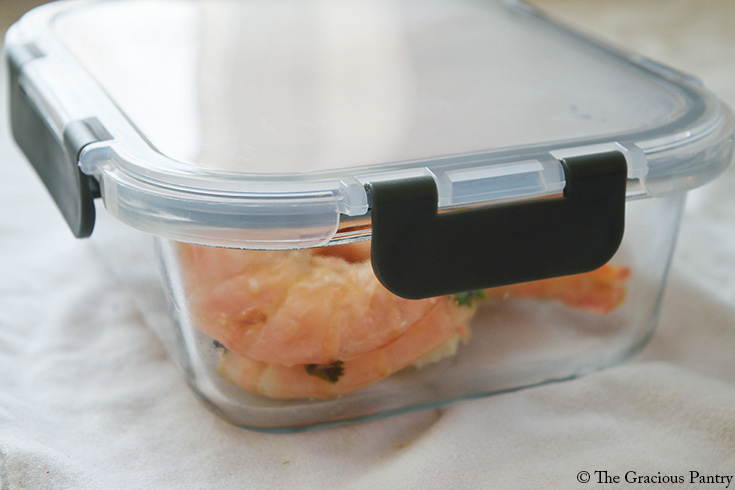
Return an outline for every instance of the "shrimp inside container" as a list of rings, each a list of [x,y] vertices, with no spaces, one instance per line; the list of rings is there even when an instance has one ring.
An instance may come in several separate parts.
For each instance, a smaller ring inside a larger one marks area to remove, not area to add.
[[[376,280],[369,265],[369,241],[340,246],[286,251],[261,251],[215,248],[183,243],[132,233],[113,219],[101,217],[95,244],[103,246],[113,273],[131,285],[143,315],[195,393],[217,414],[236,425],[264,431],[291,431],[439,406],[451,402],[576,377],[626,360],[644,345],[655,325],[684,200],[683,194],[631,201],[627,204],[625,237],[619,250],[607,266],[591,273],[424,300],[405,300],[388,293]]]

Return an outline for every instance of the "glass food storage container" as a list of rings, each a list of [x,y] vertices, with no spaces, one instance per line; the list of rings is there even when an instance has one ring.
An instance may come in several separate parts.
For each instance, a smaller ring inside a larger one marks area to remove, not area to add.
[[[109,271],[129,283],[145,316],[196,395],[227,421],[256,430],[287,431],[387,415],[579,376],[625,360],[642,347],[654,328],[686,192],[718,176],[733,155],[733,115],[696,78],[606,45],[556,23],[524,3],[477,0],[146,0],[53,3],[29,12],[8,33],[5,49],[9,72],[12,128],[17,142],[37,170],[76,236],[90,236],[109,259]],[[96,214],[95,201],[108,211]]]

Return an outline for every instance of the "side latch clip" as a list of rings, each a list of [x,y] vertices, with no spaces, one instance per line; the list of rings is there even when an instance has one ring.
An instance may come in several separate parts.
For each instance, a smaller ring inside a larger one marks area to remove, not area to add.
[[[607,263],[620,246],[624,231],[627,172],[626,160],[622,152],[613,151],[564,159],[562,163],[565,174],[566,185],[562,196],[439,213],[437,208],[438,196],[435,181],[429,176],[366,184],[371,201],[372,233],[371,257],[374,271],[385,287],[399,296],[414,299],[443,295],[590,271]]]
[[[32,46],[17,46],[7,50],[10,79],[10,103],[11,123],[14,139],[32,165],[50,193],[75,236],[81,238],[90,236],[94,227],[95,215],[94,198],[99,197],[99,185],[94,178],[81,172],[78,166],[79,155],[86,144],[112,138],[96,119],[74,121],[64,126],[62,142],[56,135],[23,90],[19,83],[19,75],[23,64],[41,56]]]

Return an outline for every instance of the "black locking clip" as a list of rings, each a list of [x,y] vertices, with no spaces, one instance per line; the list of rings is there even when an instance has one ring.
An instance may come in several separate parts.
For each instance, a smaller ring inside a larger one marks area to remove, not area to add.
[[[624,231],[627,172],[626,160],[622,152],[612,151],[561,160],[565,175],[566,185],[562,196],[439,213],[437,188],[433,178],[429,176],[365,184],[371,200],[372,228],[371,258],[375,273],[386,288],[400,296],[411,299],[430,297],[590,271],[607,263],[620,246]]]

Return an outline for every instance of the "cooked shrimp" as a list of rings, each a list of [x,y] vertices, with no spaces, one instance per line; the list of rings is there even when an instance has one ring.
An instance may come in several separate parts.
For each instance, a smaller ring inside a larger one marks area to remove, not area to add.
[[[630,271],[627,267],[608,264],[596,270],[590,272],[499,287],[484,290],[486,297],[494,299],[507,299],[523,297],[560,300],[565,304],[572,307],[604,314],[608,313],[624,302],[626,294],[625,282],[630,275]]]
[[[282,398],[326,398],[346,393],[379,380],[411,364],[419,366],[454,353],[460,340],[465,342],[469,336],[469,322],[477,307],[477,298],[502,299],[525,297],[559,300],[570,306],[605,314],[622,303],[625,297],[624,281],[630,276],[628,268],[609,265],[589,273],[530,282],[457,295],[415,300],[400,298],[387,291],[374,276],[369,259],[369,242],[292,251],[244,251],[179,244],[177,248],[189,316],[194,326],[222,344],[225,350],[219,370],[225,378],[258,394]]]
[[[219,371],[223,377],[257,394],[279,398],[327,398],[348,393],[384,378],[432,353],[439,352],[438,356],[432,356],[431,362],[454,353],[459,341],[466,341],[469,335],[468,321],[473,316],[475,307],[459,306],[456,302],[444,300],[436,303],[425,316],[416,322],[397,340],[347,361],[338,360],[322,365],[313,364],[288,366],[275,363],[263,363],[228,351],[223,356]]]
[[[237,251],[180,244],[178,248],[190,316],[195,326],[216,339],[236,354],[256,361],[287,365],[310,364],[326,364],[338,359],[346,361],[395,341],[443,299],[408,300],[393,295],[382,286],[373,273],[369,261],[350,263],[339,256],[357,247],[335,248],[334,255],[315,254],[313,250],[281,251]]]

